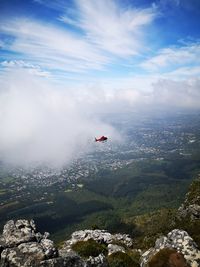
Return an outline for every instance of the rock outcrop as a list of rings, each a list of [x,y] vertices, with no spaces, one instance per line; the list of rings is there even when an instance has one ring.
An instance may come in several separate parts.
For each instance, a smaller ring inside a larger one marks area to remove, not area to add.
[[[124,253],[125,253],[125,249],[124,247],[130,248],[132,246],[133,242],[131,238],[128,235],[124,234],[116,234],[112,235],[112,234],[104,230],[80,230],[82,231],[77,231],[72,234],[71,239],[65,241],[63,246],[61,250],[59,251],[61,255],[65,257],[66,253],[74,252],[73,251],[73,245],[81,241],[86,242],[90,240],[93,240],[100,244],[104,245],[107,249],[107,254],[109,255],[120,251]],[[107,260],[105,255],[101,252],[100,254],[94,257],[95,256],[89,256],[84,266],[93,266],[104,267],[108,266]],[[115,244],[117,243],[121,245],[119,245]]]
[[[200,219],[200,178],[194,180],[191,185],[189,191],[186,195],[185,201],[184,202],[180,207],[178,210],[178,215],[179,219],[183,218],[187,218],[186,217],[193,221],[196,220]]]
[[[86,242],[91,239],[100,244],[104,245],[106,248],[105,250],[107,255],[115,253],[119,251],[125,253],[125,247],[127,248],[132,246],[132,239],[127,235],[117,234],[113,235],[106,231],[102,230],[92,230],[78,231],[73,233],[71,239],[65,242],[61,250],[56,249],[53,242],[49,238],[49,233],[42,234],[36,231],[36,226],[33,220],[30,221],[26,220],[17,220],[15,223],[12,219],[5,224],[2,235],[0,238],[0,251],[1,255],[0,262],[0,267],[34,267],[38,266],[45,267],[90,267],[94,266],[103,267],[107,267],[108,263],[105,254],[101,253],[96,256],[89,256],[85,259],[79,255],[72,248],[74,244],[81,241]],[[118,243],[122,245],[114,244]]]
[[[0,237],[1,243],[1,266],[14,266],[18,267],[25,266],[39,266],[40,262],[47,260],[52,259],[58,256],[58,251],[55,247],[53,241],[47,238],[49,233],[42,234],[36,231],[36,227],[34,221],[22,220],[17,220],[15,223],[12,219],[5,224],[1,238]]]
[[[91,230],[77,231],[73,233],[71,239],[65,241],[63,246],[59,251],[54,245],[53,241],[49,240],[49,233],[42,234],[37,231],[34,221],[20,220],[15,221],[11,220],[5,224],[2,235],[0,238],[0,251],[1,255],[0,262],[0,267],[74,267],[109,267],[110,261],[117,258],[110,255],[115,255],[130,261],[132,260],[129,255],[133,252],[132,248],[133,241],[128,235],[122,234],[112,234],[104,230]],[[156,240],[155,246],[142,254],[140,266],[142,267],[149,267],[152,260],[154,261],[164,253],[168,255],[167,260],[169,264],[165,266],[188,267],[196,267],[200,266],[200,252],[196,244],[186,231],[175,229],[173,231],[169,232],[167,236],[163,236]],[[88,254],[86,258],[78,252],[83,250],[86,249]],[[95,252],[99,251],[94,256],[95,243],[98,248]],[[73,246],[79,244],[79,251],[76,251],[75,246]],[[139,266],[133,261],[133,266]],[[103,249],[101,252],[101,245]],[[81,247],[83,244],[85,247]]]
[[[182,230],[174,229],[174,230],[168,233],[167,237],[165,236],[162,237],[156,240],[155,245],[153,248],[151,248],[142,255],[141,260],[141,267],[146,267],[148,266],[148,262],[152,259],[154,255],[163,249],[167,249],[166,248],[174,250],[185,258],[187,265],[187,266],[196,267],[200,266],[200,249],[199,251],[196,244],[193,240],[188,234],[187,232]]]
[[[67,240],[64,244],[64,248],[70,250],[72,245],[79,241],[87,241],[91,239],[92,239],[98,242],[98,243],[102,243],[108,245],[114,243],[119,242],[127,247],[131,247],[133,243],[132,239],[127,235],[125,234],[116,234],[112,235],[112,234],[104,230],[81,230],[73,233],[71,239]]]

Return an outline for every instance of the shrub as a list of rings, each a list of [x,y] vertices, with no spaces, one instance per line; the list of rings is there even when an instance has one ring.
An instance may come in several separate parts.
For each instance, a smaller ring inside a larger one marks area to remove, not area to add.
[[[184,258],[182,254],[177,253],[176,250],[168,248],[164,248],[154,255],[150,260],[148,266],[151,267],[164,267],[179,266],[183,267],[187,266]]]
[[[99,230],[100,228],[97,224],[93,224],[91,227],[91,230]]]
[[[128,250],[127,253],[133,260],[134,262],[138,264],[139,265],[134,265],[136,266],[140,266],[139,261],[140,263],[141,254],[136,250]]]
[[[110,267],[139,267],[139,264],[132,259],[128,254],[121,252],[118,252],[114,253],[108,256],[108,262]]]
[[[72,244],[72,249],[78,253],[81,257],[88,258],[90,256],[96,257],[97,256],[100,254],[108,255],[107,254],[107,247],[105,245],[97,243],[95,240],[91,239],[87,241],[79,241],[73,245]]]
[[[187,199],[186,202],[188,205],[195,204],[200,205],[200,197],[199,199],[200,193],[200,179],[196,179],[198,180],[194,180],[190,186],[189,191],[186,198]]]

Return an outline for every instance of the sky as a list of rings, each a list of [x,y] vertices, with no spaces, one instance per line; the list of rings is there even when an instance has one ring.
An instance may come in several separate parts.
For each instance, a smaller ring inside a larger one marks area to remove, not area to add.
[[[115,129],[101,120],[95,114],[103,112],[108,113],[161,108],[170,110],[174,109],[199,110],[200,102],[200,0],[194,0],[83,0],[0,0],[0,124],[2,129],[0,133],[0,159],[6,159],[12,162],[38,161],[51,162],[66,162],[82,147],[86,146],[91,137],[101,134],[116,135]]]

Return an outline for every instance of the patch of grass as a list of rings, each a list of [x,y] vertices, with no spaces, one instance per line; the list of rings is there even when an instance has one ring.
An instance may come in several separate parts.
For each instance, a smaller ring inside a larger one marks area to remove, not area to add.
[[[173,253],[174,255],[172,256],[175,256],[174,259],[175,262],[180,264],[175,266],[180,266],[185,267],[186,265],[185,260],[182,254],[178,254],[176,251],[176,250],[168,248],[164,248],[154,255],[150,260],[148,264],[149,267],[168,267],[172,266],[171,259],[170,259]]]
[[[134,261],[131,256],[126,253],[121,252],[118,252],[114,253],[108,256],[108,262],[110,267],[138,267],[140,266],[138,262]]]
[[[132,259],[135,263],[136,264],[138,264],[139,267],[140,265],[140,261],[141,255],[137,250],[137,249],[133,250],[127,250],[127,253]],[[136,266],[138,266],[136,265],[134,265]]]
[[[13,182],[15,179],[16,178],[12,177],[6,176],[7,177],[2,177],[1,180],[1,182],[8,184]]]
[[[193,219],[190,214],[186,214],[188,215],[185,217],[181,217],[177,216],[175,222],[175,228],[180,229],[182,229],[188,232],[189,234],[194,240],[197,244],[199,247],[200,245],[200,230],[199,232],[200,226],[200,222],[199,218],[197,219]],[[187,207],[190,205],[197,204],[195,205],[200,205],[200,180],[199,178],[195,180],[194,180],[191,185],[187,194],[186,195],[186,200],[184,204],[186,208]]]
[[[134,238],[134,247],[136,248],[147,249],[152,246],[154,246],[155,240],[161,236],[161,235],[165,235],[174,228],[174,222],[176,211],[175,209],[160,209],[160,210],[146,214],[137,216],[127,219],[127,223],[133,223],[133,224],[137,230],[137,234]]]
[[[186,217],[181,219],[177,219],[175,223],[175,228],[184,230],[189,233],[189,234],[194,240],[197,244],[199,248],[200,246],[200,230],[199,232],[200,226],[200,220],[191,220],[190,216],[188,216]]]
[[[185,204],[191,204],[189,205],[195,204],[200,205],[200,197],[199,199],[200,193],[200,179],[196,179],[198,180],[194,180],[191,185],[189,189],[189,191],[187,195],[187,203]]]
[[[73,245],[72,244],[72,249],[78,253],[81,257],[88,258],[90,256],[96,257],[97,256],[100,254],[108,255],[107,254],[107,247],[105,245],[97,243],[95,240],[91,239],[87,241],[79,241]]]
[[[4,189],[0,189],[0,196],[3,195],[5,195],[7,191]]]
[[[0,207],[0,211],[4,211],[4,210],[9,208],[14,207],[19,204],[19,201],[15,201],[8,203],[3,205],[3,206]]]

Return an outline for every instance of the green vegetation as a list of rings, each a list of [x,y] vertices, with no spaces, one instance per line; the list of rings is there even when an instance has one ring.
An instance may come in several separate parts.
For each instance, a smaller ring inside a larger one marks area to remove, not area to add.
[[[128,219],[129,224],[131,222],[133,223],[136,230],[137,230],[137,234],[134,238],[134,247],[136,248],[147,249],[152,246],[154,246],[155,240],[161,236],[161,235],[165,235],[174,228],[174,222],[176,214],[176,210],[174,209],[160,209],[160,210],[142,215],[137,216]]]
[[[6,190],[4,189],[0,189],[0,196],[3,195],[7,194],[6,193]]]
[[[129,255],[126,253],[121,252],[118,252],[114,253],[108,256],[108,262],[110,267],[138,267],[140,266],[138,262],[137,263],[137,259],[135,260]]]
[[[14,178],[9,176],[6,176],[1,178],[1,183],[3,183],[8,184],[13,182],[14,180]]]
[[[150,211],[150,204],[153,209],[157,209],[160,202],[166,207],[177,207],[181,202],[187,190],[186,189],[193,177],[192,172],[188,171],[192,165],[191,161],[187,162],[184,160],[168,161],[147,160],[142,162],[136,162],[125,168],[115,171],[107,171],[101,177],[101,173],[97,175],[94,180],[85,182],[85,188],[92,192],[102,196],[117,199],[126,199],[127,201],[136,203],[135,208],[133,205],[133,210],[138,206],[137,215],[139,209],[143,206],[142,213]],[[172,173],[171,169],[176,168],[177,163],[186,171],[180,170],[185,175],[180,175],[177,170]],[[142,204],[150,203],[145,209],[144,205],[137,206],[138,201]],[[177,195],[180,195],[179,199],[177,199]],[[187,163],[190,167],[186,168]],[[145,198],[149,199],[147,202]],[[165,200],[166,196],[168,200]]]
[[[0,223],[1,227],[8,219],[23,218],[34,218],[41,232],[48,231],[52,234],[52,238],[58,243],[62,240],[68,238],[73,231],[81,229],[91,228],[95,225],[101,229],[105,229],[113,233],[116,232],[129,233],[136,241],[138,247],[144,248],[152,244],[155,240],[158,234],[164,234],[173,227],[169,222],[171,218],[174,220],[174,210],[183,202],[185,195],[192,180],[196,174],[200,164],[200,159],[178,159],[152,160],[147,159],[142,161],[136,161],[129,165],[117,170],[102,170],[93,176],[81,181],[81,187],[71,188],[66,189],[66,185],[61,188],[57,185],[42,188],[26,187],[23,192],[30,192],[30,195],[22,194],[23,198],[17,198],[17,201],[8,201],[14,195],[18,196],[19,193],[14,191],[15,185],[11,184],[12,189],[8,189],[3,180],[0,180],[0,201],[3,203],[0,208],[0,212],[1,218]],[[19,187],[20,181],[15,180],[17,186]],[[193,191],[196,192],[196,186],[193,186]],[[7,182],[12,180],[5,177]]]
[[[135,266],[140,266],[140,262],[141,254],[137,251],[139,250],[130,249],[132,250],[128,249],[126,253],[130,256],[135,263]]]
[[[166,217],[174,216],[173,210],[180,206],[184,199],[186,193],[193,177],[193,169],[191,172],[191,166],[196,166],[196,160],[194,165],[190,160],[186,161],[180,160],[173,161],[165,160],[147,160],[142,162],[135,162],[128,166],[116,171],[107,171],[96,175],[91,179],[83,180],[84,187],[68,192],[67,191],[59,192],[54,188],[49,188],[48,201],[38,203],[36,208],[35,204],[31,203],[27,208],[18,209],[14,214],[10,212],[9,217],[13,219],[13,215],[23,217],[34,218],[39,227],[40,231],[48,231],[52,233],[54,239],[57,243],[70,236],[73,231],[87,228],[91,229],[93,225],[97,225],[101,229],[105,229],[111,232],[122,232],[130,234],[132,237],[137,238],[138,243],[141,247],[145,247],[153,242],[157,236],[156,231],[162,234],[165,230],[170,230],[170,224],[166,223],[169,221]],[[182,178],[175,172],[169,177],[169,169],[173,169],[177,163],[181,166],[185,173]],[[146,229],[139,226],[140,223],[135,218],[140,215],[144,215],[139,221],[147,220]],[[144,241],[141,241],[147,232],[149,228],[149,233]],[[148,216],[153,216],[148,224]],[[165,215],[164,214],[166,210],[172,210]],[[47,204],[50,200],[51,204]],[[160,219],[156,220],[157,216]]]
[[[35,220],[40,232],[49,231],[56,244],[67,239],[74,230],[103,228],[113,233],[118,232],[130,234],[134,241],[134,248],[148,249],[160,235],[165,235],[174,228],[179,228],[187,231],[200,247],[199,220],[191,220],[190,216],[181,219],[176,216],[177,209],[183,202],[190,184],[200,172],[200,115],[195,113],[187,116],[183,114],[171,117],[159,116],[153,119],[148,116],[142,117],[132,114],[122,116],[116,115],[116,126],[124,131],[127,140],[112,150],[112,141],[106,144],[106,149],[111,144],[111,150],[101,150],[82,158],[74,165],[60,174],[51,175],[43,176],[43,167],[35,172],[29,172],[10,170],[0,162],[0,227],[2,228],[7,220],[23,218]],[[194,204],[200,205],[200,190],[200,181],[195,181],[190,188],[185,205]],[[115,258],[109,257],[112,266],[119,266],[120,257],[124,257],[123,262],[128,262],[137,266],[138,262],[132,251],[126,249],[128,254],[117,254]],[[97,247],[96,243],[89,246],[89,251],[92,247]]]
[[[102,244],[100,244],[94,240],[92,239],[87,240],[89,241],[79,241],[76,243],[72,245],[72,249],[78,253],[81,257],[88,258],[91,256],[95,257],[99,255],[99,254],[103,254],[106,256],[110,267],[139,267],[139,261],[140,255],[137,251],[131,250],[126,248],[126,253],[121,252],[117,252],[107,256],[108,252],[106,245]]]
[[[96,257],[97,256],[100,254],[108,255],[107,254],[107,247],[105,245],[97,243],[95,240],[91,239],[87,241],[79,241],[73,245],[72,244],[72,249],[78,253],[81,257],[88,258],[90,256]]]
[[[200,205],[200,179],[196,179],[198,180],[194,180],[189,189],[189,193],[187,195],[187,200],[186,204],[190,203],[190,205],[195,204]]]
[[[155,240],[162,235],[166,235],[170,231],[175,228],[184,230],[188,232],[193,239],[194,239],[198,246],[200,246],[200,231],[199,233],[200,225],[200,221],[197,219],[193,219],[190,214],[184,217],[177,216],[177,209],[168,209],[164,208],[153,212],[127,218],[127,223],[133,223],[136,230],[137,234],[134,239],[134,247],[139,247],[143,249],[147,249],[152,246],[154,246]],[[186,196],[186,200],[185,204],[187,208],[187,206],[193,204],[199,204],[200,188],[200,179],[193,181]]]
[[[181,229],[182,229],[188,232],[189,234],[194,240],[197,244],[199,248],[200,246],[200,230],[199,232],[200,226],[200,220],[190,220],[192,219],[188,216],[186,217],[181,219],[177,219],[175,225],[176,228]]]
[[[185,217],[177,216],[176,215],[175,222],[175,227],[178,228],[182,229],[188,232],[190,235],[195,241],[200,248],[200,230],[199,232],[200,226],[200,222],[199,218],[194,218],[189,212]],[[196,205],[200,205],[200,180],[199,178],[195,180],[192,183],[186,196],[186,199],[184,203],[184,207],[187,209],[188,206],[196,204]]]
[[[1,206],[0,209],[0,214],[4,214],[7,210],[7,209],[12,210],[14,210],[18,208],[19,206],[19,201],[14,201],[10,202],[6,204]]]
[[[150,260],[148,264],[149,267],[162,267],[179,266],[186,267],[186,263],[185,262],[184,257],[177,253],[176,250],[171,249],[167,248],[164,248],[154,255]],[[180,264],[174,265],[173,266],[171,262],[170,264],[170,258],[174,253],[177,256],[175,260],[177,264],[178,263]]]

